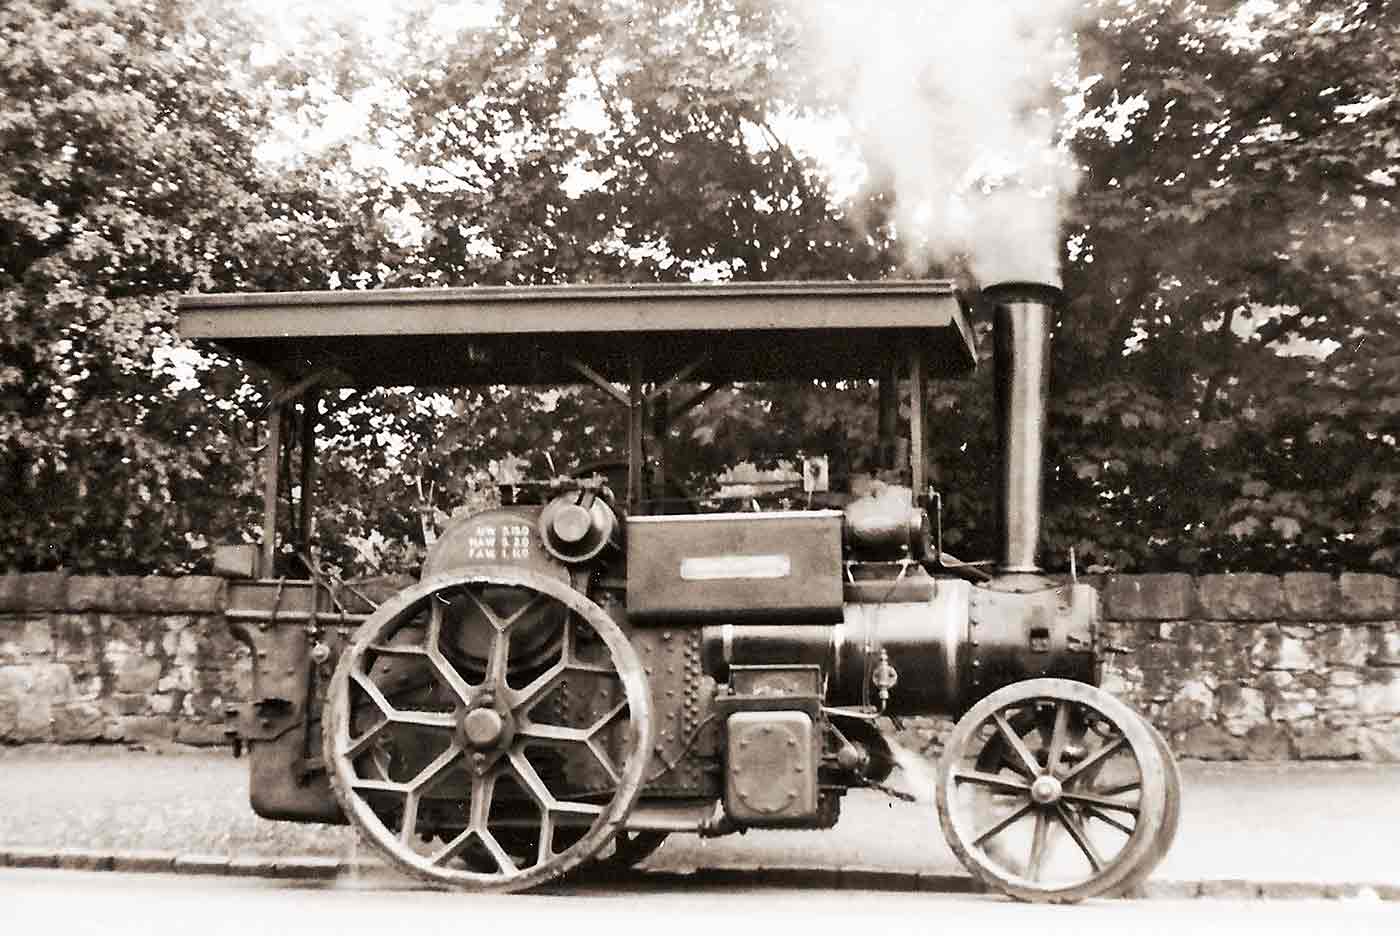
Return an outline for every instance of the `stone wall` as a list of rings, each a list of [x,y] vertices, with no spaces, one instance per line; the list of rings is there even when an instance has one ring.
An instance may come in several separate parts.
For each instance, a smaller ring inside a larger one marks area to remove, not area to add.
[[[1109,653],[1103,686],[1154,719],[1179,755],[1211,759],[1287,759],[1352,758],[1400,762],[1400,580],[1381,575],[1297,573],[1279,576],[1257,574],[1213,575],[1194,579],[1185,575],[1115,576],[1100,580]]]
[[[1400,580],[1381,575],[1300,573],[1287,575],[1111,576],[1090,581],[1101,589],[1108,655],[1103,685],[1154,719],[1181,756],[1221,759],[1355,758],[1400,761],[1400,592]],[[219,578],[80,577],[54,574],[0,576],[0,742],[75,741],[221,743],[223,705],[243,699],[250,681],[248,650],[231,637],[221,617],[224,583]],[[936,720],[917,720],[909,734],[924,747],[942,733]]]
[[[237,700],[251,681],[248,649],[233,639],[222,619],[224,580],[210,577],[79,577],[55,573],[0,576],[0,743],[18,743],[30,741],[217,744],[223,742],[223,703]]]

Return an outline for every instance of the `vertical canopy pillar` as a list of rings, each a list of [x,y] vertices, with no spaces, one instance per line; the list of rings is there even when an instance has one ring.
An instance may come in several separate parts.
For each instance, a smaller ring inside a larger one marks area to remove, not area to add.
[[[926,496],[927,478],[926,401],[926,377],[922,350],[917,343],[910,345],[908,353],[908,363],[910,378],[910,440],[909,449],[910,471],[910,484],[916,501]]]
[[[643,447],[645,399],[642,380],[642,365],[639,357],[635,355],[630,358],[628,365],[629,386],[628,397],[628,429],[627,434],[628,456],[628,477],[627,506],[629,513],[640,513],[643,499]]]
[[[262,455],[263,510],[261,547],[258,574],[261,578],[273,577],[277,548],[277,515],[282,443],[282,427],[285,405],[279,394],[281,388],[279,382],[274,381],[269,389],[271,399],[266,416],[265,440]]]
[[[318,387],[311,387],[305,393],[302,402],[302,416],[300,446],[300,493],[298,507],[300,545],[303,555],[310,557],[313,532],[315,500],[313,492],[316,470],[316,425],[319,419],[320,403],[320,392]]]
[[[886,471],[897,468],[896,447],[896,439],[898,426],[898,412],[900,356],[892,350],[889,354],[885,370],[879,381],[878,416],[878,441],[877,468]]]

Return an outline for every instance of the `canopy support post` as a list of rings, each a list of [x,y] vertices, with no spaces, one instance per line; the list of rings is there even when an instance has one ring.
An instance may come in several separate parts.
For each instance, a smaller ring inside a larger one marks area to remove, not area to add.
[[[282,424],[285,404],[278,399],[279,386],[275,381],[268,391],[272,401],[267,410],[265,438],[262,455],[263,507],[262,536],[258,577],[263,578],[273,578],[277,549],[277,521],[282,439]]]
[[[319,388],[312,386],[307,389],[302,402],[301,447],[300,470],[299,523],[300,544],[303,555],[310,559],[311,553],[315,503],[313,493],[316,471],[316,425],[319,418],[320,400]]]
[[[642,380],[642,363],[639,356],[634,354],[628,361],[629,388],[628,401],[628,478],[627,505],[629,513],[640,513],[643,497],[643,447],[645,399]]]
[[[910,470],[910,483],[916,503],[926,496],[927,482],[927,446],[925,429],[926,383],[922,348],[916,342],[909,347],[908,360],[910,376],[910,443],[909,448]]]

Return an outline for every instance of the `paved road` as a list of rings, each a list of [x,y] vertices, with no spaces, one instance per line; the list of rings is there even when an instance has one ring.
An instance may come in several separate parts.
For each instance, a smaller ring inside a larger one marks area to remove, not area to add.
[[[1350,936],[1400,932],[1400,904],[1375,901],[1102,901],[1067,907],[1023,905],[992,897],[766,887],[759,878],[752,887],[716,889],[633,889],[623,893],[580,889],[506,896],[466,895],[417,890],[399,883],[372,882],[306,885],[248,879],[44,871],[0,870],[0,901],[6,932],[156,936],[167,933],[179,936],[294,932],[301,936],[412,933],[578,936],[597,932],[617,936],[767,934],[800,927],[814,933],[1063,933],[1077,936],[1224,933],[1311,934],[1344,933]]]
[[[184,853],[253,856],[321,855],[350,860],[357,855],[356,836],[347,828],[267,822],[254,816],[247,804],[247,764],[222,752],[200,751],[161,755],[102,748],[0,748],[0,846],[176,851]],[[1400,883],[1400,765],[1332,764],[1227,765],[1186,762],[1182,827],[1174,848],[1155,876],[1160,880],[1233,879],[1237,880]],[[931,803],[900,803],[864,791],[847,797],[841,823],[832,831],[758,831],[704,842],[693,836],[673,836],[647,865],[663,870],[742,865],[817,865],[836,868],[869,867],[940,874],[963,873],[945,844]],[[925,793],[931,788],[925,780],[903,781],[907,789]]]

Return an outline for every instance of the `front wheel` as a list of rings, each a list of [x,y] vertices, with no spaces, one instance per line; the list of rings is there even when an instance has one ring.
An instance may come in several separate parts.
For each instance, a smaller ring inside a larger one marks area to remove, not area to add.
[[[949,846],[973,875],[994,890],[1031,902],[1074,902],[1113,891],[1160,856],[1170,826],[1168,765],[1146,721],[1111,695],[1083,683],[1049,678],[1023,681],[1000,689],[979,702],[956,724],[940,763],[936,795],[940,820]]]

